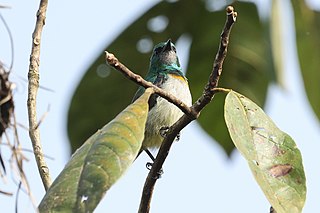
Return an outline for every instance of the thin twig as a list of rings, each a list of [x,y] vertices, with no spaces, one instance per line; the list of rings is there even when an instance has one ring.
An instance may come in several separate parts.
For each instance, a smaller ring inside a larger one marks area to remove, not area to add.
[[[28,160],[23,154],[21,148],[21,144],[19,140],[18,134],[18,130],[16,124],[16,118],[14,113],[13,115],[14,123],[13,127],[14,131],[14,141],[13,146],[11,146],[12,153],[10,161],[12,165],[11,166],[11,171],[15,171],[20,178],[19,185],[20,185],[24,186],[26,191],[25,192],[29,197],[30,200],[33,205],[33,206],[36,210],[36,202],[32,194],[31,189],[24,171],[23,168],[23,162],[28,161]],[[23,187],[19,186],[20,189],[23,189]],[[9,137],[8,140],[8,144],[10,144],[9,141]],[[16,169],[13,169],[15,165]]]
[[[150,204],[155,184],[160,171],[166,158],[168,154],[172,144],[178,133],[187,125],[193,120],[188,116],[184,115],[172,126],[170,128],[166,136],[163,141],[159,151],[151,169],[145,182],[144,186],[141,200],[138,212],[141,213],[145,213],[149,212],[150,208]],[[222,73],[222,65],[227,53],[227,49],[229,38],[231,28],[236,20],[237,14],[234,10],[232,6],[227,6],[227,19],[223,31],[221,35],[221,39],[219,49],[214,61],[213,68],[208,83],[205,88],[203,94],[195,103],[191,108],[194,109],[197,114],[210,102],[217,91],[215,89],[218,85],[219,79]]]
[[[156,86],[150,82],[144,80],[141,76],[134,73],[119,61],[113,54],[106,51],[105,50],[106,56],[106,62],[117,70],[121,72],[124,76],[138,84],[138,85],[142,86],[146,88],[151,87],[153,88],[155,93],[164,98],[178,107],[186,114],[192,119],[195,119],[199,116],[194,111],[180,100],[176,98],[176,97]]]
[[[9,69],[9,72],[11,72],[14,62],[14,45],[13,38],[10,28],[7,23],[5,19],[3,17],[1,13],[0,14],[0,18],[2,21],[6,29],[10,40],[11,50],[11,61]],[[9,8],[11,7],[4,6],[4,7],[0,5],[0,8]]]
[[[48,105],[47,110],[41,117],[36,126],[35,127],[37,130],[38,128],[45,119],[48,114],[50,110],[50,105]]]
[[[28,96],[27,105],[28,109],[29,129],[29,135],[32,142],[33,149],[38,168],[45,190],[47,190],[51,184],[51,180],[48,167],[44,159],[42,148],[40,140],[40,133],[37,127],[38,124],[36,112],[36,103],[37,93],[39,86],[39,73],[40,55],[40,51],[41,35],[43,27],[45,23],[46,13],[48,2],[48,0],[41,0],[37,14],[36,26],[32,35],[32,48],[30,58],[30,62],[28,76]]]
[[[0,194],[6,195],[9,196],[13,196],[13,193],[12,192],[8,192],[1,190],[0,189]]]
[[[33,153],[34,153],[33,150],[26,148],[22,148],[21,146],[20,150],[24,152]],[[3,146],[8,146],[10,150],[11,149],[12,150],[13,148],[10,144],[0,143],[0,147]],[[44,154],[44,157],[50,160],[55,160],[55,158],[51,156]]]
[[[0,7],[0,9],[11,9],[11,6],[1,4]]]
[[[18,213],[18,203],[19,193],[21,188],[22,182],[20,181],[18,186],[16,195],[15,206],[15,213]]]
[[[208,83],[205,88],[203,94],[195,103],[192,107],[188,107],[178,99],[149,82],[145,81],[142,77],[132,72],[116,58],[113,54],[106,52],[106,60],[108,64],[112,66],[123,74],[129,79],[146,88],[152,87],[156,93],[181,109],[185,114],[169,129],[165,138],[164,139],[160,149],[146,180],[144,187],[139,210],[140,213],[150,212],[150,203],[155,183],[164,162],[169,152],[171,146],[178,133],[187,125],[198,117],[201,111],[212,99],[217,92],[227,92],[229,89],[217,88],[222,71],[222,65],[227,53],[227,48],[229,41],[230,30],[236,20],[237,14],[230,5],[227,9],[227,20],[221,35],[221,40],[218,52],[215,58],[212,71]]]

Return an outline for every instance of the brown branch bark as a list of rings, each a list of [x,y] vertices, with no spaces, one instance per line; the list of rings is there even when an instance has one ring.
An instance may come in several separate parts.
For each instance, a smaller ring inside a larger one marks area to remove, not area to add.
[[[181,109],[185,114],[175,124],[171,126],[167,133],[166,137],[165,137],[155,160],[149,173],[144,186],[138,213],[147,213],[150,209],[150,204],[155,184],[158,178],[163,164],[168,154],[172,144],[178,133],[193,120],[197,119],[201,111],[212,99],[217,92],[228,92],[228,89],[218,88],[218,84],[222,71],[222,66],[227,53],[230,32],[233,25],[236,20],[237,15],[232,6],[228,6],[226,10],[227,12],[227,19],[221,35],[220,45],[213,64],[213,69],[211,73],[207,84],[204,89],[203,95],[194,103],[192,107],[188,107],[178,99],[149,82],[145,81],[142,77],[132,72],[116,58],[113,54],[106,52],[106,62],[126,76],[129,79],[146,88],[151,87],[153,88],[155,93],[166,99]]]
[[[40,139],[40,133],[38,127],[38,123],[36,111],[36,103],[37,93],[39,86],[39,75],[40,53],[40,47],[42,30],[45,23],[48,0],[41,0],[37,14],[37,18],[35,27],[34,31],[32,35],[32,48],[30,57],[30,61],[28,75],[28,95],[27,106],[28,110],[29,130],[29,136],[31,140],[36,161],[38,168],[45,190],[47,190],[51,184],[51,180],[48,167],[45,162],[41,144]]]
[[[227,49],[229,41],[229,37],[231,29],[233,25],[236,20],[237,14],[234,10],[232,6],[228,6],[226,10],[227,12],[227,19],[223,30],[221,36],[220,45],[213,64],[213,69],[210,75],[209,80],[205,88],[202,96],[195,102],[191,108],[194,110],[197,115],[199,115],[202,109],[211,101],[215,94],[215,93],[219,91],[214,89],[217,88],[220,77],[222,73],[222,66],[227,53]],[[166,136],[163,141],[159,151],[151,169],[148,175],[143,189],[142,196],[138,212],[141,213],[146,213],[150,211],[150,204],[154,188],[156,182],[163,164],[168,154],[172,144],[178,133],[187,125],[194,120],[189,116],[184,115],[172,126],[170,128]]]
[[[186,114],[191,118],[195,120],[198,116],[198,114],[194,112],[194,110],[185,104],[174,96],[158,87],[151,83],[143,79],[141,76],[134,73],[119,61],[113,54],[106,51],[105,50],[106,56],[106,62],[117,70],[121,72],[124,76],[133,81],[139,85],[144,87],[146,88],[151,87],[153,88],[155,93],[164,98],[178,107]]]

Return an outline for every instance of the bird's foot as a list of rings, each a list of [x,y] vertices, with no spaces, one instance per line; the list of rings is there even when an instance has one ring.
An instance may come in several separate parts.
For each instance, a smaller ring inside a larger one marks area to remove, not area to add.
[[[165,127],[161,127],[160,129],[160,133],[161,137],[164,137],[162,138],[166,137],[167,134],[170,127],[166,126]],[[175,140],[178,141],[180,140],[180,132],[179,132],[176,137]]]
[[[151,163],[152,162],[147,162],[146,164],[146,168],[149,170],[151,170],[153,163],[155,160],[155,158],[152,154],[148,149],[143,150],[145,151],[153,162]],[[154,178],[157,179],[161,178],[161,177],[163,173],[164,173],[162,167],[159,172],[158,170],[157,176]]]
[[[146,149],[144,150],[153,162],[155,161],[155,157],[153,155],[149,150],[150,149]]]
[[[163,126],[165,127],[161,127],[160,130],[160,136],[164,137],[162,138],[166,137],[167,133],[168,133],[169,127],[167,126]]]
[[[179,132],[176,137],[175,140],[178,141],[180,140],[180,135],[181,137],[180,133],[181,132]]]
[[[158,179],[160,179],[162,177],[163,173],[164,173],[162,167],[157,173],[157,175],[153,178]],[[146,167],[148,170],[152,170],[151,169],[153,165],[153,163],[149,162],[147,162]]]

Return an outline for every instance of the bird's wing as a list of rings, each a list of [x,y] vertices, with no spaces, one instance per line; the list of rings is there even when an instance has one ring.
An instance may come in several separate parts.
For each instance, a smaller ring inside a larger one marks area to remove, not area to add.
[[[136,100],[144,93],[145,89],[144,87],[140,86],[136,92],[132,100],[133,103],[135,100]]]
[[[161,87],[161,84],[166,80],[165,75],[157,75],[155,76],[148,81],[153,82],[153,84],[159,87]],[[149,103],[148,101],[149,106],[149,110],[151,110],[155,105],[157,101],[158,95],[156,94],[152,94],[149,99]],[[135,95],[132,101],[133,102],[137,99],[144,93],[145,89],[144,87],[140,86]],[[154,81],[151,80],[155,79],[154,80]]]

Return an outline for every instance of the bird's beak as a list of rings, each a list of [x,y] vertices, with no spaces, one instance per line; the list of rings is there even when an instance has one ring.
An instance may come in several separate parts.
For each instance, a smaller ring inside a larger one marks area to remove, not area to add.
[[[164,47],[163,51],[169,51],[173,50],[172,47],[172,43],[170,38],[166,43],[166,45]]]

